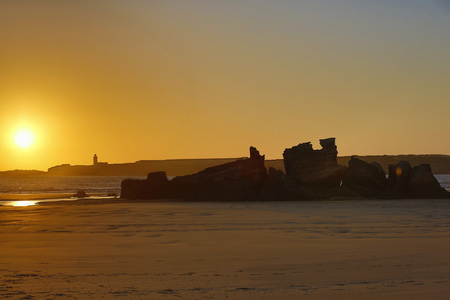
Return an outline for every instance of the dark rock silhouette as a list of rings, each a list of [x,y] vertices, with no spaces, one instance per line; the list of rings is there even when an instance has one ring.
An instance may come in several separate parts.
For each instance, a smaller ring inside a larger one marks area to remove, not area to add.
[[[408,193],[409,185],[412,175],[412,168],[409,162],[405,161],[401,161],[395,165],[389,165],[389,174],[388,183],[391,196],[395,198],[408,198]]]
[[[390,173],[389,176],[389,182],[392,196],[396,198],[412,198],[421,199],[428,198],[433,199],[450,198],[450,194],[443,188],[442,188],[437,180],[433,175],[429,164],[422,164],[412,168],[408,162],[403,161],[395,165],[389,166]]]
[[[243,159],[217,166],[208,168],[198,173],[191,175],[176,177],[171,181],[172,185],[175,189],[183,191],[183,195],[175,195],[178,196],[186,196],[186,198],[200,201],[204,201],[214,199],[218,201],[240,201],[257,200],[259,196],[259,192],[267,176],[267,171],[264,164],[265,157],[260,155],[256,148],[250,146],[250,158]]]
[[[409,162],[403,161],[389,167],[389,176],[387,180],[383,168],[377,163],[369,163],[355,157],[351,157],[348,168],[337,164],[337,149],[334,138],[320,140],[321,150],[313,150],[311,143],[302,143],[283,152],[286,174],[274,168],[269,168],[268,173],[265,164],[265,157],[258,152],[255,147],[250,147],[250,157],[207,168],[197,173],[191,175],[181,176],[168,180],[165,172],[154,172],[149,174],[146,180],[127,179],[122,181],[121,198],[138,199],[173,199],[193,201],[283,201],[314,200],[342,197],[375,198],[450,198],[450,193],[443,189],[433,175],[429,164],[424,164],[412,168]]]
[[[169,185],[169,181],[167,178],[166,173],[161,171],[148,174],[147,178],[146,180],[126,179],[122,181],[121,186],[121,198],[138,199],[148,199],[167,198],[168,194],[167,193]]]
[[[320,189],[334,188],[339,187],[342,180],[346,172],[346,167],[337,164],[337,148],[335,144],[335,138],[321,139],[320,144],[323,148],[319,150],[314,150],[310,142],[300,144],[291,148],[285,150],[283,154],[285,168],[287,176],[293,179],[300,184],[305,184]]]
[[[250,147],[250,158],[243,159],[213,167],[208,168],[196,174],[176,177],[169,181],[166,176],[165,172],[150,173],[147,180],[139,180],[127,179],[122,182],[122,193],[120,197],[134,199],[140,198],[145,199],[164,199],[171,198],[201,201],[213,200],[218,201],[241,201],[258,200],[260,191],[264,183],[267,176],[267,171],[264,165],[264,159],[254,147]]]
[[[74,193],[73,197],[79,198],[83,198],[90,197],[84,192],[86,191],[80,190],[75,194]]]
[[[314,189],[308,186],[299,184],[294,180],[286,175],[280,170],[271,167],[268,171],[268,175],[260,193],[260,200],[265,201],[287,201],[310,200],[317,198],[317,194]]]
[[[343,187],[353,191],[361,196],[368,197],[375,197],[380,196],[386,193],[387,186],[387,182],[385,174],[381,166],[377,163],[368,163],[353,156],[352,156],[348,164],[348,170],[346,175],[343,180]]]

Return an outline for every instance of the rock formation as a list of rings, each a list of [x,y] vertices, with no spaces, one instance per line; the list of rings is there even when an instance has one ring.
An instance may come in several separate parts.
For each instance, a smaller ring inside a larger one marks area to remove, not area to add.
[[[122,181],[121,186],[121,197],[131,199],[163,199],[168,198],[169,184],[169,180],[168,180],[165,172],[160,171],[160,172],[149,173],[146,180],[126,179]]]
[[[368,197],[377,197],[382,195],[386,193],[387,186],[387,182],[385,174],[381,166],[377,163],[368,163],[353,156],[352,156],[348,164],[348,170],[346,175],[343,180],[343,187],[351,190],[361,196]]]
[[[264,165],[264,159],[254,147],[250,147],[250,158],[243,159],[213,167],[208,168],[196,174],[176,177],[169,182],[164,172],[149,173],[147,180],[137,180],[127,179],[122,182],[122,190],[121,197],[135,199],[139,198],[146,199],[165,199],[170,198],[200,201],[241,201],[258,200],[260,191],[264,183],[267,176],[267,171]]]
[[[285,150],[283,154],[285,168],[287,176],[295,180],[297,183],[309,185],[320,189],[327,188],[334,188],[339,187],[342,180],[346,172],[346,167],[337,164],[337,148],[335,144],[335,138],[321,139],[320,144],[323,148],[319,150],[314,150],[310,142],[300,144],[291,148]]]
[[[84,192],[86,191],[81,190],[80,189],[77,193],[72,196],[73,197],[79,198],[83,198],[90,197]]]
[[[389,165],[389,187],[392,198],[398,198],[435,199],[450,198],[450,194],[443,188],[442,188],[437,180],[433,175],[429,164],[422,164],[412,168],[408,162],[402,161],[395,165]]]
[[[321,150],[313,150],[311,143],[303,143],[285,150],[283,154],[286,174],[279,170],[272,168],[267,172],[265,165],[265,157],[258,152],[255,147],[250,147],[250,157],[208,168],[192,175],[180,176],[168,180],[165,172],[154,172],[149,174],[146,180],[127,179],[122,181],[121,198],[138,199],[173,199],[193,201],[283,201],[316,200],[338,197],[389,198],[450,198],[450,193],[440,187],[439,183],[432,174],[430,166],[426,164],[412,168],[408,162],[402,161],[395,165],[389,166],[389,178],[387,178],[381,166],[376,163],[368,163],[355,157],[350,159],[348,168],[337,164],[337,149],[334,138],[320,140]]]
[[[289,201],[308,200],[312,200],[318,198],[317,192],[311,187],[304,185],[299,184],[294,180],[286,175],[280,170],[275,169],[271,167],[268,172],[268,175],[264,184],[261,190],[259,199],[263,201]]]
[[[389,165],[389,176],[388,180],[389,190],[392,197],[397,198],[408,198],[408,193],[409,183],[412,176],[412,168],[409,162],[405,161],[401,161],[395,165]]]

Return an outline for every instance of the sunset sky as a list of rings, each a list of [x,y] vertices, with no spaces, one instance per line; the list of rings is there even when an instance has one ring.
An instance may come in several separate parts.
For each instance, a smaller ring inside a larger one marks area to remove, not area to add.
[[[248,146],[254,146],[269,158],[281,158],[285,148],[310,140],[317,149],[321,138],[336,137],[339,155],[426,154],[450,154],[450,1],[398,0],[330,0],[150,1],[135,0],[119,1],[45,1],[0,1],[0,170],[19,169],[45,169],[62,163],[90,164],[95,152],[103,162],[118,163],[152,159],[237,157],[248,156]],[[17,130],[25,130],[33,137],[21,146],[15,139]]]

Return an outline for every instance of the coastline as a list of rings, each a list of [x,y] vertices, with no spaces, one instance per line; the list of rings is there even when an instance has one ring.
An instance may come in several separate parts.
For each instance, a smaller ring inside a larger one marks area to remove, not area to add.
[[[204,159],[178,159],[156,160],[144,160],[126,163],[115,163],[91,165],[76,165],[64,164],[51,167],[46,171],[38,170],[18,170],[0,171],[0,177],[13,176],[23,177],[28,176],[111,176],[141,176],[146,177],[148,173],[164,170],[169,174],[175,176],[180,176],[192,174],[200,171],[206,168],[233,161],[242,158],[206,158]],[[353,155],[368,162],[378,162],[387,172],[389,164],[395,164],[402,160],[409,161],[414,165],[418,165],[424,163],[429,163],[432,169],[434,174],[450,174],[450,155],[436,154],[410,154],[406,155]],[[266,159],[266,167],[272,167],[285,171],[284,163],[282,158],[276,159]],[[351,156],[337,156],[338,164],[346,166],[351,158]]]
[[[84,299],[111,298],[204,299],[208,298],[225,299],[299,299],[363,299],[408,299],[412,298],[443,299],[450,291],[450,273],[448,269],[450,258],[450,226],[449,221],[450,202],[445,200],[382,200],[344,201],[260,202],[165,202],[104,203],[100,205],[61,205],[57,203],[25,207],[0,207],[1,221],[0,233],[2,237],[0,278],[5,282],[0,290],[0,296],[37,298]]]

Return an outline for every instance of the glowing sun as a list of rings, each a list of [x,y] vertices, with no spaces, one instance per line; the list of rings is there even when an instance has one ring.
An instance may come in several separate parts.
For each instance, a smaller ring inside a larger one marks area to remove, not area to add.
[[[20,129],[22,130],[18,130],[14,135],[14,141],[17,146],[21,148],[27,148],[31,146],[33,144],[34,140],[34,136],[32,132],[30,130],[26,129]]]

